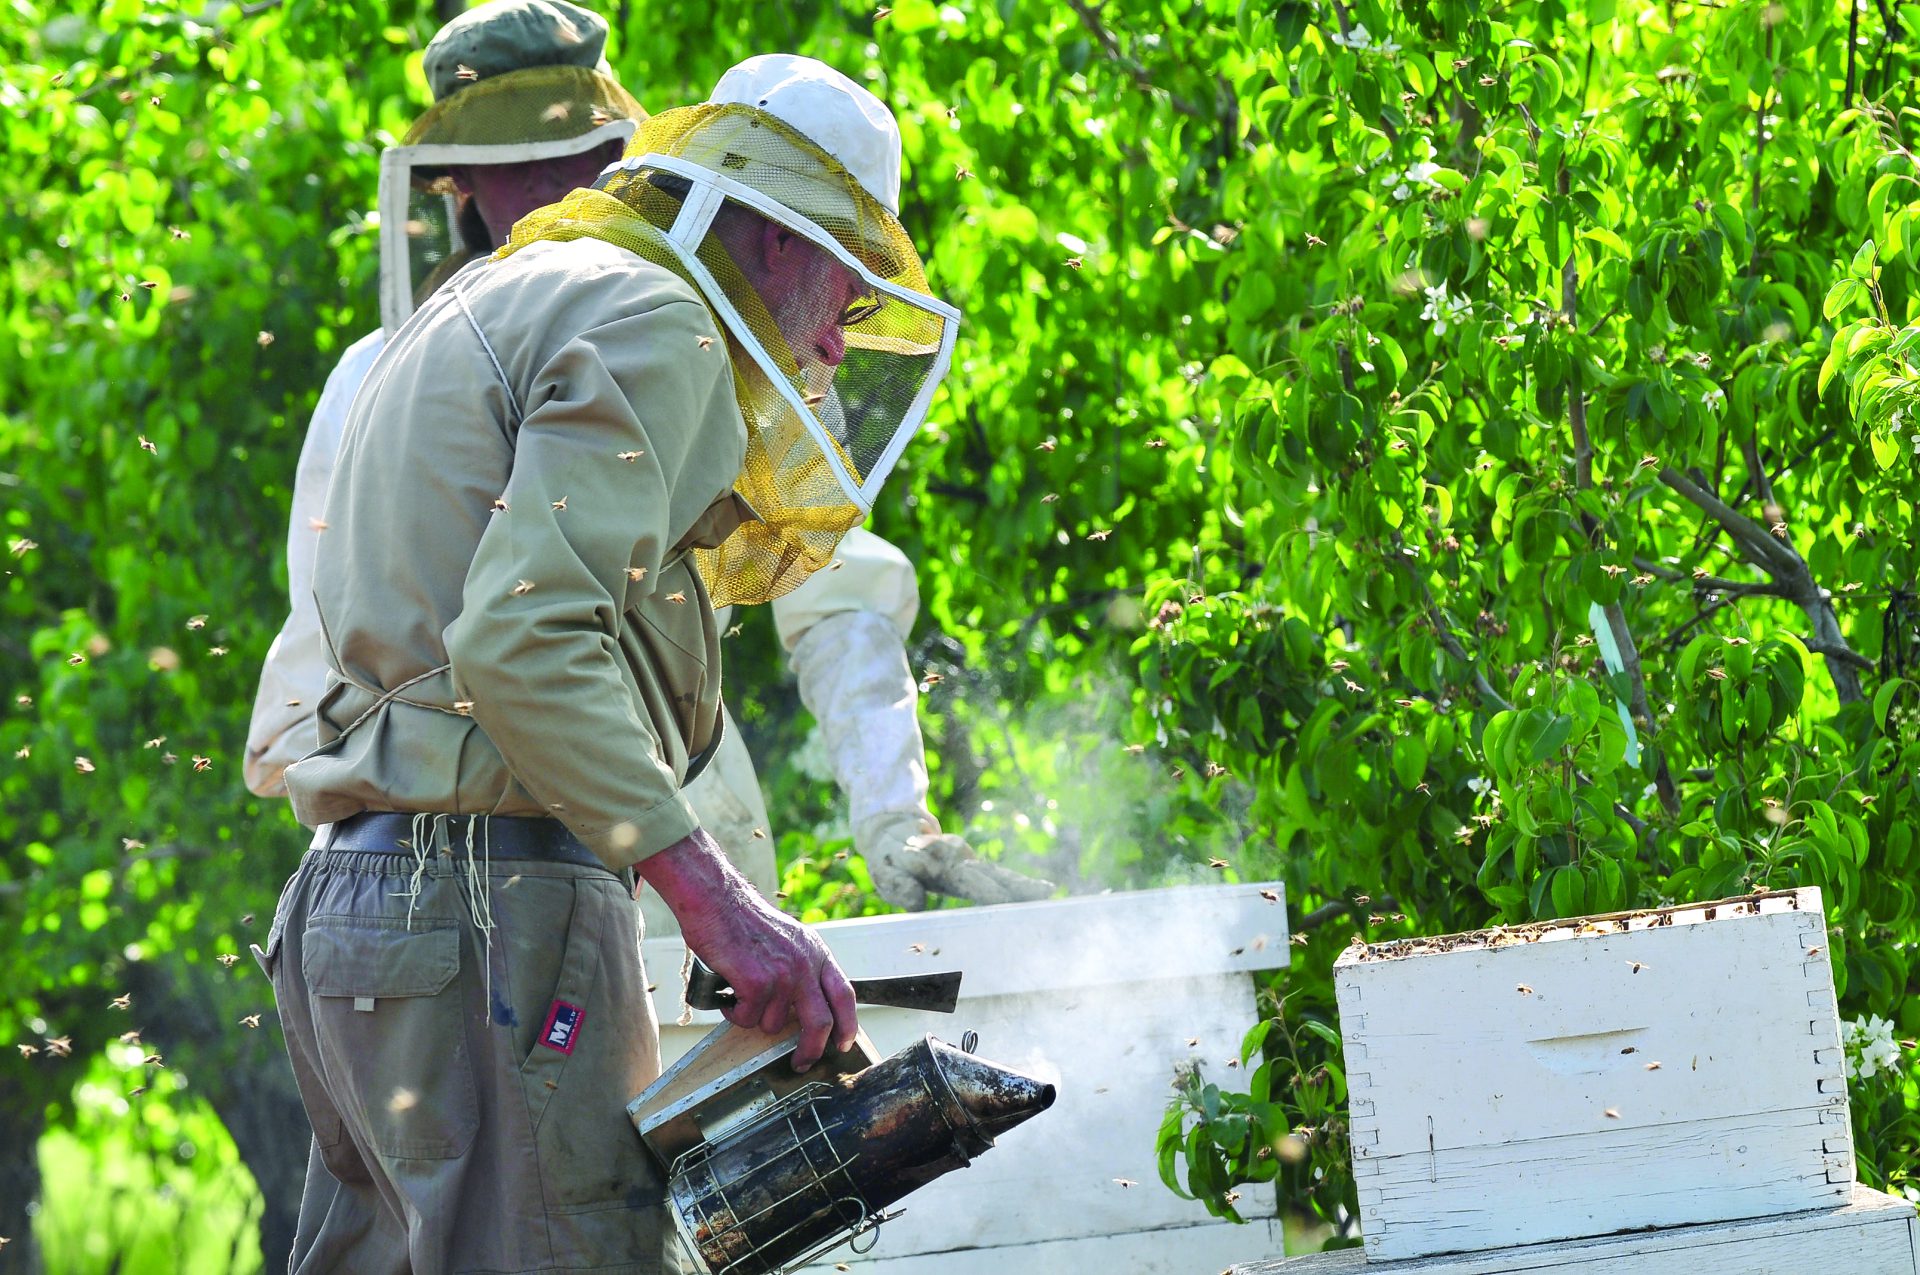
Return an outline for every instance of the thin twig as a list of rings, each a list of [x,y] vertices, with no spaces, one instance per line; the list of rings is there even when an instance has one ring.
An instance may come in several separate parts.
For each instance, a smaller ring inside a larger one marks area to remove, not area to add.
[[[1103,22],[1097,9],[1083,0],[1067,0],[1068,5],[1079,17],[1082,23],[1100,46],[1105,57],[1129,75],[1139,89],[1151,96],[1164,97],[1176,112],[1197,119],[1206,118],[1201,110],[1193,104],[1155,84],[1145,67],[1125,54],[1111,30]]]

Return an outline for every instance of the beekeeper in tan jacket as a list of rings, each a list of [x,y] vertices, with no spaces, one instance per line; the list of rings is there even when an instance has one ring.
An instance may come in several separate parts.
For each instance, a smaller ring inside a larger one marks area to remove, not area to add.
[[[718,605],[781,597],[832,560],[843,535],[862,519],[948,367],[958,315],[932,296],[898,215],[900,148],[893,116],[870,93],[818,62],[776,54],[735,67],[706,104],[653,116],[602,181],[520,221],[501,252],[454,273],[385,345],[351,407],[320,529],[312,592],[331,673],[316,708],[318,748],[285,771],[295,811],[320,834],[283,894],[261,961],[269,969],[315,1139],[294,1270],[659,1270],[663,1189],[622,1109],[659,1069],[631,884],[635,875],[660,894],[699,956],[735,987],[734,1022],[802,1026],[798,1065],[849,1042],[856,1028],[850,987],[818,939],[766,902],[703,829],[683,790],[720,741]]]
[[[431,41],[422,66],[437,103],[381,161],[381,329],[351,343],[328,380],[304,441],[295,481],[287,551],[291,608],[263,666],[244,755],[245,782],[259,796],[285,795],[284,770],[318,743],[312,708],[325,687],[327,657],[310,587],[326,497],[350,404],[391,332],[459,265],[498,246],[519,218],[598,176],[646,114],[605,64],[606,22],[565,0],[494,0],[455,19]],[[863,528],[853,528],[836,551],[837,564],[772,602],[771,615],[849,806],[849,828],[882,896],[901,906],[924,906],[928,889],[990,903],[1039,897],[1049,888],[979,860],[961,838],[943,834],[930,809],[916,685],[904,648],[920,602],[912,564],[896,547]],[[737,867],[766,895],[778,889],[772,828],[745,743],[730,724],[710,765],[687,788],[691,805]],[[678,924],[656,893],[641,899],[648,935],[671,934]]]

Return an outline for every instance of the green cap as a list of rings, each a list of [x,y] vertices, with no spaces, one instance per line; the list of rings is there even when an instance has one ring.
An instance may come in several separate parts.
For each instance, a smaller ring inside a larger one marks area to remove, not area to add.
[[[605,56],[608,24],[601,16],[563,0],[490,0],[452,19],[433,38],[424,51],[424,70],[436,103],[473,83],[501,74],[544,66],[572,66],[611,75]]]

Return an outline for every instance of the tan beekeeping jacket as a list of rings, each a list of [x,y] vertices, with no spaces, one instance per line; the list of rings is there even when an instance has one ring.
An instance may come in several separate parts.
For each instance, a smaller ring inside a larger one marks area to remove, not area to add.
[[[731,493],[746,442],[723,339],[699,295],[673,274],[606,242],[534,244],[504,261],[472,265],[431,298],[379,356],[350,412],[315,557],[314,592],[332,670],[316,713],[320,750],[287,769],[287,785],[298,817],[314,826],[366,810],[555,815],[615,869],[669,846],[698,825],[681,789],[690,760],[710,747],[719,728],[718,626],[686,549],[720,541],[749,514]]]

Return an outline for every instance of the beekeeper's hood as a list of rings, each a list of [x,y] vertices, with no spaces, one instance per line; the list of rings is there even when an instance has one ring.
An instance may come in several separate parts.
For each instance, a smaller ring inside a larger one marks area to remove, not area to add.
[[[397,146],[383,153],[379,195],[381,219],[381,311],[383,327],[391,334],[452,269],[493,246],[475,209],[456,190],[446,171],[456,165],[513,164],[575,156],[611,141],[627,141],[647,113],[613,77],[605,57],[608,26],[602,17],[563,0],[493,0],[459,15],[436,34],[423,53],[423,70],[435,101]]]
[[[680,274],[705,297],[725,330],[749,444],[737,489],[759,516],[698,563],[717,605],[763,601],[784,593],[830,562],[841,535],[864,518],[949,366],[959,314],[931,295],[919,257],[898,218],[902,146],[893,116],[873,94],[819,61],[784,54],[752,58],[725,73],[706,104],[664,112],[644,122],[621,160],[596,185],[521,220],[500,257],[532,242],[590,236],[617,243]]]

